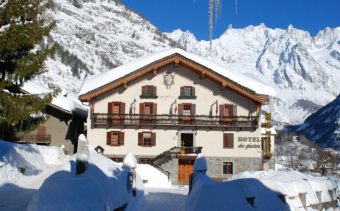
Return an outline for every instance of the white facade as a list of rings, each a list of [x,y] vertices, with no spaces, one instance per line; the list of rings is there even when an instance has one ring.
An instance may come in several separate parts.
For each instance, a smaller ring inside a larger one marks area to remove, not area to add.
[[[89,143],[95,147],[102,147],[106,156],[113,158],[121,158],[131,151],[139,159],[157,158],[164,152],[174,148],[180,149],[189,148],[199,148],[206,158],[210,168],[207,173],[211,176],[217,178],[225,178],[229,174],[247,170],[259,170],[263,168],[263,154],[265,145],[262,140],[260,117],[261,107],[266,100],[266,95],[258,94],[249,87],[245,87],[221,74],[222,68],[218,67],[219,72],[214,72],[215,65],[210,64],[209,68],[204,69],[205,62],[198,66],[200,61],[192,61],[178,50],[174,56],[174,62],[169,62],[169,57],[165,58],[169,63],[163,65],[164,60],[151,61],[142,59],[141,63],[146,67],[142,67],[136,62],[131,65],[122,66],[111,71],[105,74],[105,84],[98,85],[101,76],[92,77],[83,89],[81,98],[89,102],[92,109],[87,120],[87,136]],[[191,166],[197,151],[181,151],[182,154],[177,155],[173,164],[161,163],[159,167],[165,169],[170,168],[173,175],[178,174],[178,180],[186,183],[181,176],[184,170]],[[138,118],[144,118],[145,103],[156,104],[157,109],[151,108],[154,121],[150,124],[146,124]],[[154,86],[157,91],[150,97],[142,96],[142,91],[144,86]],[[117,123],[112,124],[113,104],[119,105],[119,114],[113,114],[120,117]],[[193,96],[183,98],[182,87],[190,87]],[[185,124],[182,119],[189,106],[190,122]],[[146,145],[140,143],[142,133],[147,133],[152,137],[148,143],[148,138],[142,138]],[[166,75],[173,81],[166,86],[165,81]],[[170,122],[164,124],[160,121],[165,119]],[[110,74],[112,74],[113,80],[109,83]],[[143,68],[150,68],[142,74]],[[227,85],[229,79],[233,85]],[[274,148],[274,142],[272,142],[272,151]],[[171,167],[178,164],[178,168]],[[224,115],[229,115],[226,120]],[[162,66],[156,66],[161,62]],[[125,75],[121,71],[127,71]],[[111,139],[115,140],[113,145]],[[207,74],[210,70],[212,74]],[[246,80],[242,80],[243,85]],[[114,133],[115,137],[110,136]]]

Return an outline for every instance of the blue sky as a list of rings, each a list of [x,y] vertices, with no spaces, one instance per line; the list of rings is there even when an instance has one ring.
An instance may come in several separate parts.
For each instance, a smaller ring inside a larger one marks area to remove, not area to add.
[[[227,28],[230,23],[235,28],[241,28],[250,25],[257,25],[264,22],[266,26],[273,28],[286,28],[290,24],[297,28],[303,29],[309,31],[313,36],[320,30],[328,26],[333,27],[340,26],[340,0],[222,0],[222,12],[214,30],[214,38],[219,37]],[[139,13],[164,32],[169,32],[179,28],[183,30],[190,30],[199,39],[209,40],[208,9],[208,0],[122,0],[128,7]],[[236,1],[237,3],[237,15],[236,12]]]

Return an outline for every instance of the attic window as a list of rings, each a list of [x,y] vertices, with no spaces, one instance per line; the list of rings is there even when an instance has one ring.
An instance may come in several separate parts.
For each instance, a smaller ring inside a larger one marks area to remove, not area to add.
[[[179,99],[196,99],[195,92],[195,87],[189,86],[184,86],[180,88],[180,94]]]
[[[141,92],[140,98],[147,99],[156,99],[157,97],[157,88],[156,86],[148,85],[146,86],[142,86],[142,94]]]

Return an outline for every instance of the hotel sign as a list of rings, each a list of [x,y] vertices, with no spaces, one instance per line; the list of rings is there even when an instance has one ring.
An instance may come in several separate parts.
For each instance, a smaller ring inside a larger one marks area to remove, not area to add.
[[[257,149],[261,148],[261,141],[259,137],[238,137],[238,141],[239,143],[238,148],[250,149],[254,148]]]

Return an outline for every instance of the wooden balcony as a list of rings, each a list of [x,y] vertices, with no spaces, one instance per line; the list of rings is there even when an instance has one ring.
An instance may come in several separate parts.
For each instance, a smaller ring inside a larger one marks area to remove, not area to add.
[[[22,135],[18,135],[17,137],[19,139],[15,142],[22,143],[28,143],[45,144],[50,144],[51,142],[51,135],[31,134],[26,134]]]
[[[141,127],[148,126],[152,127],[181,128],[186,128],[184,127],[207,129],[207,130],[226,129],[230,128],[244,130],[255,130],[258,126],[258,116],[242,116],[226,117],[214,116],[196,115],[192,116],[176,115],[169,115],[165,114],[157,115],[126,114],[118,114],[96,113],[92,113],[91,116],[92,123],[92,127],[112,128],[117,127]]]

